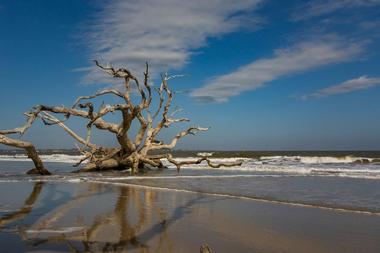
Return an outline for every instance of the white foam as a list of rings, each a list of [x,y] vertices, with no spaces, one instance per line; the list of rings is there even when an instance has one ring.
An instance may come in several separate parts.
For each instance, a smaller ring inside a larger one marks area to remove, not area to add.
[[[237,157],[233,157],[231,158],[210,158],[210,161],[213,163],[231,163],[239,161],[241,161],[244,163],[252,160],[252,158]],[[191,161],[195,161],[199,159],[199,157],[182,157],[178,158],[175,158],[176,161],[181,162]],[[206,162],[202,162],[204,163],[193,165],[195,164],[189,165],[184,165],[180,167],[183,167],[191,168],[196,167],[209,167]],[[174,165],[170,163],[167,159],[162,159],[162,161],[164,165],[169,167],[173,167]],[[232,168],[236,168],[240,166],[235,166]]]
[[[197,156],[207,156],[208,157],[213,155],[215,153],[211,152],[201,152],[197,153]]]
[[[70,233],[84,230],[86,228],[82,227],[62,227],[64,228],[50,229],[37,229],[35,230],[31,229],[24,231],[29,234],[33,234],[50,233],[48,234],[54,233],[52,234],[57,233],[61,234],[64,233]]]
[[[305,162],[300,162],[301,157],[271,156],[263,159],[272,162],[263,162],[257,159],[245,158],[211,158],[211,161],[215,163],[224,163],[233,162],[241,159],[244,163],[240,166],[228,167],[221,167],[216,169],[208,167],[207,163],[195,165],[182,166],[182,169],[202,169],[200,170],[208,169],[213,170],[236,171],[253,172],[278,174],[283,175],[288,174],[292,175],[313,176],[333,176],[357,178],[376,179],[380,178],[380,165],[352,165],[348,163],[349,158],[338,158],[330,159],[326,157],[319,158],[311,157],[303,157]],[[294,160],[298,158],[299,162],[279,162],[283,159]],[[165,165],[174,170],[175,166],[164,160]],[[192,160],[195,158],[178,158],[177,161],[185,161]],[[360,158],[352,158],[351,161],[355,161]],[[341,161],[342,160],[346,162],[338,163],[337,160]]]
[[[371,162],[379,160],[378,158],[355,157],[351,156],[337,157],[331,157],[327,156],[323,157],[309,156],[263,156],[258,159],[252,158],[237,157],[225,158],[209,158],[214,163],[230,163],[238,161],[244,162],[241,166],[210,168],[206,162],[194,165],[184,165],[181,169],[193,169],[227,171],[237,171],[265,173],[284,175],[288,174],[293,175],[324,176],[335,176],[344,177],[363,178],[380,179],[380,165],[375,163],[373,164],[365,164],[364,161]],[[52,155],[41,155],[42,160],[45,162],[68,163],[76,163],[83,157],[76,155],[54,154]],[[24,155],[0,155],[0,161],[31,161]],[[193,161],[199,159],[199,157],[185,157],[181,158],[176,158],[177,161]],[[163,164],[171,169],[176,169],[176,167],[163,158]],[[3,178],[0,182],[14,182],[13,179]],[[71,179],[63,180],[66,181],[70,180],[74,183],[79,179]],[[54,180],[52,177],[50,180]]]
[[[10,179],[0,179],[0,183],[11,183],[20,182],[24,180]]]
[[[54,154],[51,154],[53,155],[40,155],[40,159],[41,158],[43,162],[64,163],[76,163],[81,160],[84,157],[80,155]],[[0,161],[32,161],[26,155],[18,154],[16,155],[0,155]]]
[[[20,209],[15,210],[7,209],[0,208],[0,213],[9,213],[18,211]]]
[[[102,179],[107,180],[113,181],[122,180],[135,180],[164,179],[176,179],[174,180],[183,179],[209,179],[230,178],[242,178],[263,177],[281,177],[281,175],[254,175],[244,174],[240,174],[238,175],[186,175],[180,176],[182,175],[174,176],[139,176],[117,177],[102,177]],[[85,180],[89,180],[98,179],[93,177],[89,177]]]
[[[263,156],[259,158],[261,161],[278,162],[297,162],[307,164],[332,164],[341,163],[345,164],[350,163],[357,163],[372,162],[376,160],[380,159],[380,158],[372,158],[364,157],[346,156],[339,157],[323,156]]]

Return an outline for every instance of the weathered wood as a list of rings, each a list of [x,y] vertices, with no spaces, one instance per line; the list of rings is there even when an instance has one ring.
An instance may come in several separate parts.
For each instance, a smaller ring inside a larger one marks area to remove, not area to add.
[[[20,148],[24,149],[28,157],[33,161],[35,168],[36,169],[33,169],[28,172],[29,174],[33,174],[50,175],[51,173],[46,169],[44,167],[43,163],[38,154],[33,144],[29,142],[13,139],[1,134],[0,135],[0,144],[3,144],[8,146]]]
[[[84,147],[80,149],[84,158],[74,166],[78,166],[84,162],[88,162],[80,171],[94,171],[116,169],[131,169],[132,173],[136,173],[145,167],[162,168],[163,166],[161,159],[166,159],[179,169],[183,165],[198,164],[204,161],[211,167],[216,168],[223,166],[239,166],[242,162],[215,164],[208,158],[204,157],[194,161],[178,162],[170,155],[170,150],[174,148],[179,140],[185,136],[192,135],[200,131],[206,131],[210,128],[192,126],[174,136],[169,143],[158,142],[157,137],[162,129],[170,127],[174,123],[190,122],[188,118],[171,118],[181,110],[176,109],[170,114],[174,92],[168,87],[168,81],[179,76],[163,75],[159,88],[155,89],[159,98],[154,115],[150,112],[154,109],[153,100],[153,95],[149,80],[149,67],[147,63],[144,73],[144,79],[141,84],[137,78],[130,70],[123,68],[116,69],[111,66],[103,66],[96,60],[96,65],[114,78],[123,79],[126,90],[124,92],[114,89],[107,89],[88,96],[81,96],[76,99],[72,107],[40,105],[33,108],[32,112],[27,113],[28,121],[24,127],[8,131],[2,134],[18,133],[23,134],[32,124],[39,117],[45,125],[57,125],[64,129],[67,133]],[[93,126],[100,130],[109,132],[114,135],[120,146],[113,148],[107,148],[91,143],[91,135]],[[86,120],[87,133],[85,138],[81,137],[63,123],[71,117],[78,117]],[[121,103],[110,105],[102,105],[97,111],[92,100],[104,95],[113,96]],[[39,172],[43,173],[43,166],[36,154],[32,149],[31,143],[14,142],[12,146],[24,144],[29,156],[33,159]],[[103,118],[111,113],[121,113],[121,123],[109,123]],[[130,136],[132,122],[139,123],[139,128],[135,137]],[[148,153],[159,150],[167,152],[159,157],[151,157]],[[138,102],[131,98],[133,84],[140,98]],[[161,119],[155,120],[159,114]],[[55,116],[60,116],[64,119],[59,119]]]
[[[212,253],[212,251],[210,247],[206,244],[205,244],[201,246],[200,249],[200,253]]]

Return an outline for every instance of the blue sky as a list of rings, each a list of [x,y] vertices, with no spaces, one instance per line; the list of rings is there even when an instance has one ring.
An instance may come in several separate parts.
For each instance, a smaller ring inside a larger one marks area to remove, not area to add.
[[[44,0],[28,1],[0,0],[0,127],[4,129],[18,126],[24,123],[23,113],[36,104],[71,105],[77,96],[90,94],[115,83],[93,66],[92,60],[98,59],[105,63],[128,67],[138,76],[142,75],[144,61],[148,61],[151,67],[153,85],[163,71],[173,74],[187,74],[182,78],[173,80],[170,84],[175,91],[183,91],[175,98],[175,104],[183,108],[183,115],[191,118],[193,123],[211,127],[209,132],[182,139],[178,149],[284,150],[380,150],[380,0],[335,0],[289,1],[253,0],[240,1],[204,0],[81,1],[77,0],[55,1]],[[47,128],[38,123],[22,138],[33,141],[39,148],[73,147],[73,140],[55,126]],[[114,144],[113,137],[99,132],[95,138],[96,142],[106,145]],[[83,135],[83,122],[73,120],[69,125]],[[165,132],[161,137],[166,140],[177,133],[178,127]]]

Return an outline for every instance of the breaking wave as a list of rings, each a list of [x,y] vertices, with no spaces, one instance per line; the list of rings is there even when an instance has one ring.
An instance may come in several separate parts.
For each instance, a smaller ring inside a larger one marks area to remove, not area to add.
[[[244,163],[240,166],[228,167],[223,167],[212,170],[234,171],[255,172],[260,173],[300,175],[315,176],[334,176],[371,179],[380,179],[380,159],[376,158],[350,157],[318,157],[284,156],[270,156],[257,159],[253,158],[244,158],[240,157],[232,158],[211,158],[212,161],[216,163],[227,163],[241,160]],[[207,164],[199,164],[197,165],[193,165],[183,166],[183,168],[198,169],[210,169]],[[180,161],[187,161],[196,159],[196,157],[190,157],[186,158],[179,158]],[[175,167],[167,161],[164,161],[164,165],[174,169]]]
[[[362,164],[375,163],[379,163],[380,165],[380,158],[354,157],[356,156],[344,156],[340,157],[324,156],[321,157],[317,156],[264,156],[259,159],[264,162],[297,162],[307,164],[338,164],[342,163],[344,164],[355,163]]]
[[[211,156],[215,153],[211,152],[201,152],[197,153],[197,156]]]
[[[376,158],[349,156],[263,156],[254,158],[244,157],[226,157],[222,158],[214,157],[210,158],[213,163],[227,163],[239,161],[243,162],[242,166],[224,167],[211,170],[218,171],[225,171],[250,173],[288,175],[326,176],[334,176],[358,178],[376,179],[380,179],[380,158]],[[45,162],[74,164],[83,157],[79,155],[57,154],[51,154],[49,155],[41,155],[41,159]],[[8,155],[0,155],[0,161],[14,162],[22,162],[31,160],[25,155],[20,154]],[[179,161],[186,161],[195,160],[202,156],[210,156],[213,154],[204,152],[196,154],[199,156],[189,157],[185,157],[175,158]],[[201,169],[206,170],[210,169],[206,163],[184,166],[183,169]],[[162,162],[170,169],[175,169],[175,166],[165,160]]]
[[[258,158],[237,157],[215,158],[211,158],[211,160],[223,162],[232,162],[237,160],[250,161],[254,161],[259,164],[286,163],[292,163],[315,164],[348,164],[352,163],[359,164],[365,164],[376,163],[380,164],[380,158],[361,157],[349,156],[335,156],[337,157],[331,156],[262,156]],[[57,154],[50,154],[48,155],[40,155],[41,159],[46,162],[74,163],[80,160],[83,156],[79,155]],[[26,155],[22,154],[16,154],[12,155],[6,154],[8,155],[0,155],[0,161],[30,161]],[[214,154],[211,152],[199,152],[196,157],[183,157],[177,158],[182,161],[186,161],[196,159],[200,156],[211,156]]]
[[[40,155],[41,159],[45,162],[49,162],[66,163],[77,163],[84,156],[77,155],[57,154],[53,154],[49,155]],[[16,154],[14,155],[0,155],[0,161],[30,161],[30,160],[26,155],[20,154]]]

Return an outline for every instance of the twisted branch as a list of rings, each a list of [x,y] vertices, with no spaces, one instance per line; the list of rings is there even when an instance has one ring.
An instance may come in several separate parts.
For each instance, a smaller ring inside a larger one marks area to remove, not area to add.
[[[166,157],[168,161],[176,166],[178,171],[180,170],[181,166],[186,165],[193,165],[203,163],[201,162],[206,161],[208,165],[209,166],[213,168],[228,167],[240,166],[242,165],[242,161],[240,161],[229,163],[220,163],[216,164],[212,163],[209,157],[202,157],[196,160],[192,161],[183,161],[179,162],[173,159],[173,157],[171,154],[167,154]]]

